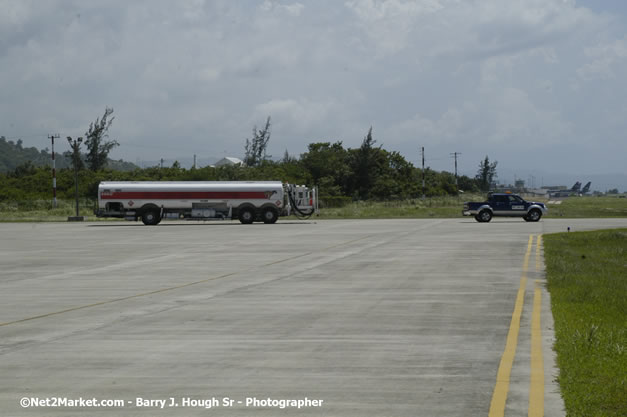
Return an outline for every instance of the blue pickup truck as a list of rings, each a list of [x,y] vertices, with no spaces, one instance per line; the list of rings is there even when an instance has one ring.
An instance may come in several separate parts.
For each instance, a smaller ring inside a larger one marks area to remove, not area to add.
[[[545,204],[536,202],[530,202],[526,201],[516,194],[504,193],[489,193],[487,201],[481,202],[464,202],[462,214],[465,216],[474,216],[478,222],[489,222],[493,216],[516,217],[522,217],[525,221],[536,222],[549,211]]]

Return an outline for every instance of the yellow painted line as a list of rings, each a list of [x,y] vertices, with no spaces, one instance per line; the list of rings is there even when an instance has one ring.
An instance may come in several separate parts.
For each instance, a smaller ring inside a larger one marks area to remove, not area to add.
[[[535,261],[535,263],[536,271],[540,271],[541,267],[541,254],[542,240],[542,236],[541,234],[537,236],[536,246]]]
[[[533,234],[529,238],[523,264],[523,270],[510,325],[505,348],[502,356],[497,374],[496,382],[490,406],[489,417],[503,417],[509,388],[511,372],[518,342],[518,336],[520,328],[520,319],[522,314],[527,277],[528,266],[533,242]]]
[[[0,322],[0,327],[21,323],[71,312],[123,301],[176,290],[224,278],[246,272],[259,269],[255,266],[247,269],[229,273],[201,280],[151,291],[132,295],[103,301],[90,304],[73,307],[57,311],[16,320],[7,322]],[[320,249],[320,252],[357,242],[372,237],[370,235],[344,242]],[[297,255],[262,265],[269,266],[310,255],[315,252],[308,252],[306,253]]]
[[[538,284],[537,280],[534,293],[533,307],[531,329],[531,368],[529,392],[529,398],[528,417],[542,417],[544,414],[544,369],[542,348],[541,325],[541,301],[542,291]]]

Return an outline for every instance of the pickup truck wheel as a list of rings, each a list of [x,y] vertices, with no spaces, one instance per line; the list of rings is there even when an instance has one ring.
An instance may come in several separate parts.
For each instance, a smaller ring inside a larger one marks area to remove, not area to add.
[[[263,210],[262,214],[263,222],[267,224],[271,224],[275,223],[278,219],[278,213],[276,209],[269,207]]]
[[[244,208],[239,211],[239,213],[238,218],[242,224],[251,224],[253,223],[255,218],[255,214],[253,210],[250,208]]]
[[[159,211],[153,209],[149,209],[149,210],[143,212],[141,218],[142,218],[142,222],[146,225],[157,225],[161,220]]]
[[[535,209],[534,209],[530,211],[527,216],[528,221],[536,222],[539,221],[542,216],[542,214],[539,210]]]
[[[490,222],[492,218],[492,213],[488,210],[482,210],[478,215],[478,221],[481,222]]]

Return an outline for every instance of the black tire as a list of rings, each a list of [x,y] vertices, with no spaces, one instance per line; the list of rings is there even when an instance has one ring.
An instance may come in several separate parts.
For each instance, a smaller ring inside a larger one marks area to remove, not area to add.
[[[535,222],[539,221],[541,219],[542,215],[541,211],[537,209],[532,209],[528,214],[526,217],[527,217],[528,221]]]
[[[480,220],[479,215],[475,215],[474,217],[477,222],[481,222],[481,218]]]
[[[243,208],[239,210],[238,217],[241,223],[244,224],[251,224],[254,222],[255,218],[255,213],[253,209],[249,208]]]
[[[156,225],[160,223],[161,219],[160,215],[160,211],[155,209],[149,209],[145,211],[141,214],[142,222],[146,225]]]
[[[480,222],[490,222],[492,218],[492,213],[488,210],[483,210],[477,215],[479,223]]]
[[[262,214],[262,218],[264,223],[267,224],[273,224],[277,221],[279,216],[278,212],[275,208],[271,207],[267,207],[263,209]]]

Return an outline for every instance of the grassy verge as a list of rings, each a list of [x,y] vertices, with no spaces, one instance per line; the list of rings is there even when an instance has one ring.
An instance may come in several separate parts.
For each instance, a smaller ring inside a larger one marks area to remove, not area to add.
[[[452,218],[461,216],[463,202],[472,199],[481,199],[481,196],[464,197],[436,197],[423,200],[422,199],[382,202],[354,202],[339,208],[325,208],[321,210],[320,219],[394,218]],[[11,202],[0,203],[0,221],[10,222],[21,221],[67,221],[67,216],[75,216],[75,202],[68,200],[59,200],[57,208],[53,208],[50,200],[39,200],[37,201]],[[81,200],[79,206],[80,215],[89,217],[89,221],[98,220],[93,214],[94,202],[90,200]]]
[[[385,218],[461,218],[462,205],[466,201],[481,201],[485,200],[485,195],[476,195],[466,194],[458,197],[432,197],[424,199],[399,200],[383,202],[367,201],[351,202],[341,207],[321,209],[319,219],[362,219]],[[627,217],[627,199],[614,197],[574,197],[563,200],[560,205],[549,205],[549,211],[548,218],[587,218],[610,217]],[[36,200],[19,202],[0,202],[0,221],[67,221],[67,217],[75,215],[74,200],[58,200],[58,208],[53,208],[50,200]],[[80,204],[80,215],[89,217],[89,220],[98,220],[93,214],[94,200],[81,199]]]
[[[325,219],[383,218],[450,218],[461,217],[462,208],[465,201],[476,200],[482,200],[483,196],[470,196],[466,195],[461,197],[435,197],[424,199],[418,199],[384,202],[362,201],[350,203],[342,207],[336,208],[327,208],[321,209],[320,218]]]
[[[627,228],[603,231],[555,234],[544,237],[547,278],[555,324],[557,362],[560,370],[558,377],[568,416],[572,417],[607,416],[627,416]]]
[[[551,204],[548,205],[549,211],[547,218],[574,218],[627,217],[627,199],[615,197],[570,197],[562,201],[559,205]]]
[[[75,201],[71,200],[57,200],[57,207],[53,207],[51,200],[33,200],[29,201],[20,201],[4,202],[0,203],[0,222],[37,222],[66,221],[69,216],[76,216],[76,210]],[[81,199],[79,202],[79,215],[87,217],[91,221],[96,220],[100,220],[93,215],[94,203],[92,200]]]
[[[335,219],[366,218],[450,218],[461,217],[462,206],[465,201],[481,201],[485,200],[485,195],[465,195],[457,197],[434,197],[423,200],[419,199],[383,202],[353,202],[339,208],[325,208],[321,210],[320,218]],[[550,204],[547,218],[596,218],[627,217],[627,199],[614,197],[574,197],[563,200],[559,205]],[[529,201],[539,201],[530,196]]]

